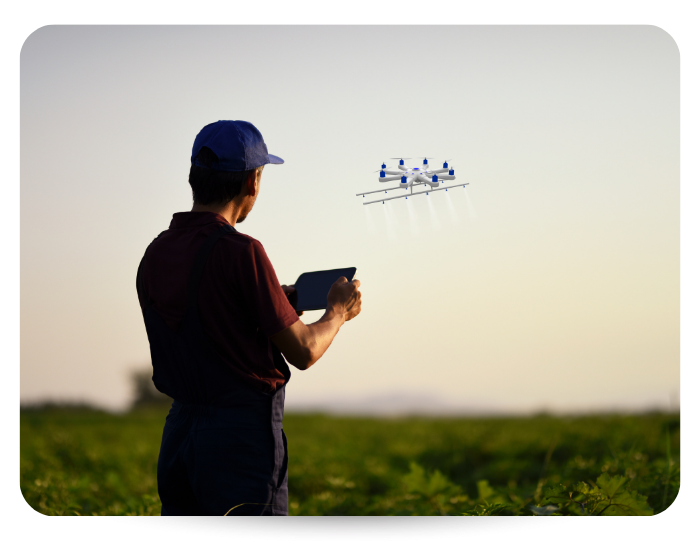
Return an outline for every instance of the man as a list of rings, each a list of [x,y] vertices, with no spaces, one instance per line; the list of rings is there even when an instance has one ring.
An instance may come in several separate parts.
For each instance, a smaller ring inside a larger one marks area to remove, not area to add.
[[[150,343],[154,385],[174,400],[165,424],[158,463],[158,488],[164,515],[287,515],[287,448],[282,423],[285,387],[291,375],[286,361],[305,371],[325,353],[343,323],[359,314],[361,307],[360,282],[340,278],[330,289],[326,311],[318,322],[304,325],[286,297],[295,291],[293,286],[281,286],[260,242],[234,229],[249,216],[260,191],[263,168],[266,164],[283,164],[283,160],[269,153],[260,132],[246,121],[220,121],[204,126],[194,141],[189,180],[193,194],[193,210],[174,214],[169,229],[161,233],[147,249],[137,272],[137,291]]]

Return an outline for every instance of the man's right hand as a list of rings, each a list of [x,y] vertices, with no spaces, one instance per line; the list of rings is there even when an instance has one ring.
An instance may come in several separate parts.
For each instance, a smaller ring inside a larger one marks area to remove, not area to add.
[[[300,319],[285,329],[270,337],[275,346],[280,350],[288,362],[301,370],[307,369],[312,365],[325,353],[344,322],[354,318],[361,312],[361,294],[358,289],[360,285],[360,280],[349,281],[344,277],[340,277],[332,286],[328,294],[326,312],[317,322],[306,325]]]
[[[343,316],[344,321],[349,321],[358,315],[361,310],[361,292],[359,291],[360,281],[356,280],[348,282],[347,278],[343,276],[338,279],[332,286],[327,297],[327,311],[331,310]]]

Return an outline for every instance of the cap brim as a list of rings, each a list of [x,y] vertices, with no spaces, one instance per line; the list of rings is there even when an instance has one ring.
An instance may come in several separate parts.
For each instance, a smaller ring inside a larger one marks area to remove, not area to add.
[[[277,156],[270,154],[268,154],[269,158],[269,163],[272,164],[283,164],[284,162],[284,160]]]

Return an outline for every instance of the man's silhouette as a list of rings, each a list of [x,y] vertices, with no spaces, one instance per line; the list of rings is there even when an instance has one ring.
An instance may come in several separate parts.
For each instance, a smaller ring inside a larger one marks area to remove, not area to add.
[[[286,361],[302,371],[310,367],[325,353],[343,323],[357,316],[361,310],[360,283],[340,278],[329,291],[327,310],[318,322],[304,325],[286,297],[295,291],[293,286],[281,286],[261,243],[234,228],[250,214],[260,191],[264,165],[284,163],[280,158],[269,154],[260,132],[246,121],[220,121],[204,126],[194,141],[189,179],[194,203],[191,212],[174,213],[171,225],[148,246],[137,273],[137,289],[150,344],[154,385],[174,400],[165,423],[158,463],[158,485],[163,515],[287,515],[287,445],[282,425],[285,389],[291,375]]]

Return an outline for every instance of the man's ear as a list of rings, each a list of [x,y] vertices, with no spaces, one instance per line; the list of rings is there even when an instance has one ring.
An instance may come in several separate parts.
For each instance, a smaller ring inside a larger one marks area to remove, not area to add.
[[[252,170],[248,175],[246,179],[245,186],[246,184],[247,195],[254,196],[256,191],[255,187],[256,181],[257,170]]]

